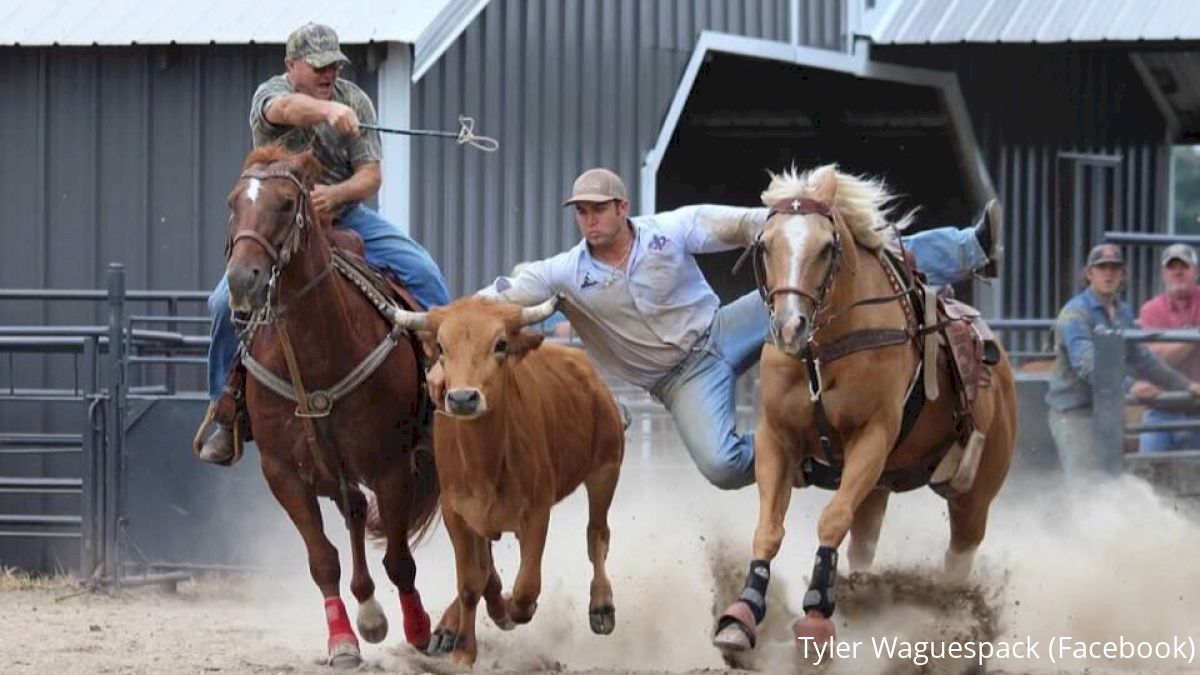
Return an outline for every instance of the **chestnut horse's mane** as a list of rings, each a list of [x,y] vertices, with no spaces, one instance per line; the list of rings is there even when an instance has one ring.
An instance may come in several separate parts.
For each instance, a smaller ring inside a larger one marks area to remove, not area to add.
[[[911,224],[916,211],[911,211],[895,216],[895,203],[897,196],[890,191],[881,179],[848,174],[837,170],[836,164],[829,164],[800,173],[794,166],[779,174],[771,173],[771,181],[768,187],[760,196],[765,206],[771,208],[783,201],[798,198],[811,198],[816,189],[816,183],[813,179],[817,173],[826,170],[835,172],[837,187],[834,204],[828,205],[841,215],[857,243],[871,250],[876,250],[888,243],[891,237],[891,226],[901,231]]]
[[[308,151],[293,152],[281,143],[273,143],[255,148],[247,155],[243,163],[242,169],[243,173],[254,166],[268,167],[274,164],[282,164],[310,190],[321,177],[321,165],[314,155]],[[324,231],[331,223],[326,219],[319,219],[320,229]]]
[[[247,155],[243,163],[242,170],[244,171],[255,165],[267,166],[279,163],[287,164],[292,171],[306,186],[311,188],[321,175],[321,166],[318,160],[309,152],[293,152],[281,143],[273,143],[255,148]]]

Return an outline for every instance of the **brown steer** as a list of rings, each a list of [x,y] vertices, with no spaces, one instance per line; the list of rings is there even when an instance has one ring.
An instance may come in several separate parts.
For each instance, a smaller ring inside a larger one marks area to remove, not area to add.
[[[445,374],[446,392],[443,411],[435,419],[434,442],[443,516],[455,551],[458,594],[439,622],[428,650],[432,654],[450,653],[453,663],[470,666],[476,659],[475,615],[480,597],[485,600],[489,616],[504,630],[532,619],[541,587],[541,566],[551,507],[584,483],[589,498],[588,554],[593,566],[589,618],[593,633],[610,634],[616,624],[611,587],[605,568],[609,539],[607,514],[617,483],[624,450],[622,419],[614,398],[582,350],[544,343],[542,335],[521,331],[524,326],[545,320],[554,310],[555,298],[530,309],[471,296],[427,313],[413,313],[404,318],[409,327],[420,331],[431,351],[435,350]],[[502,585],[492,560],[491,543],[505,532],[514,532],[520,544],[520,565],[511,597],[501,596]]]

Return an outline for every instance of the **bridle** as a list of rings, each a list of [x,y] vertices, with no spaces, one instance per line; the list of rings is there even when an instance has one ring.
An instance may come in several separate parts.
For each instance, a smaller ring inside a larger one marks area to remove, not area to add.
[[[227,264],[236,244],[242,240],[249,240],[259,245],[268,256],[272,263],[268,285],[267,316],[272,319],[286,313],[287,307],[276,307],[274,301],[278,278],[302,243],[306,231],[313,227],[310,212],[311,197],[308,188],[292,171],[277,169],[256,169],[246,171],[239,176],[239,180],[255,179],[263,181],[272,180],[288,180],[297,187],[299,195],[291,221],[291,226],[278,247],[260,233],[250,228],[233,229],[233,214],[230,215],[230,234],[226,245],[225,256]],[[334,268],[331,263],[303,287],[292,299],[292,303],[305,295],[323,281]]]
[[[751,261],[757,289],[771,319],[772,338],[778,339],[774,318],[775,312],[773,302],[775,296],[782,294],[795,294],[811,302],[814,325],[817,318],[826,308],[826,301],[832,290],[844,253],[841,238],[830,207],[818,201],[806,198],[799,198],[777,204],[768,212],[767,222],[778,215],[821,215],[829,221],[833,232],[831,259],[819,285],[815,291],[796,286],[782,286],[770,287],[767,282],[765,262],[765,244],[763,240],[763,230],[758,233],[753,243],[748,246],[734,266],[734,274],[739,270],[747,258]]]

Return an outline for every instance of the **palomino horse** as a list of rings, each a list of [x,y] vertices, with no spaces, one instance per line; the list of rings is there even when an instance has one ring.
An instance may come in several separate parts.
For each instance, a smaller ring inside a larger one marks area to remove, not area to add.
[[[938,372],[923,374],[919,300],[885,260],[882,234],[892,197],[880,183],[844,174],[829,165],[807,174],[786,173],[774,177],[762,199],[772,211],[753,249],[760,288],[771,316],[772,339],[764,347],[760,368],[762,417],[756,434],[756,476],[761,508],[753,542],[753,559],[742,594],[719,619],[714,645],[729,651],[754,647],[757,623],[763,619],[771,561],[780,550],[792,487],[813,483],[836,489],[819,518],[817,559],[803,605],[806,615],[793,625],[799,646],[833,639],[837,550],[849,532],[849,569],[862,570],[871,565],[890,491],[902,491],[929,484],[948,498],[950,534],[944,569],[951,580],[965,580],[984,534],[989,507],[1006,477],[1013,453],[1016,425],[1014,376],[1000,346],[985,363],[994,364],[969,410],[960,410],[947,352],[929,343]],[[925,400],[923,408],[905,406],[910,390]],[[947,463],[956,480],[937,483]]]
[[[262,471],[272,492],[297,527],[306,546],[311,575],[324,596],[330,665],[352,667],[361,662],[358,644],[340,596],[338,552],[324,534],[318,495],[336,501],[350,530],[353,567],[350,589],[359,603],[357,626],[364,639],[379,643],[387,634],[387,621],[377,600],[365,557],[366,499],[360,485],[374,491],[386,548],[384,567],[399,591],[406,639],[420,649],[429,641],[430,622],[414,584],[416,568],[408,542],[425,531],[437,514],[439,492],[424,420],[421,374],[415,346],[384,315],[391,310],[380,293],[370,299],[357,289],[330,246],[331,228],[317,219],[309,195],[321,168],[311,152],[294,154],[277,145],[252,150],[229,198],[232,215],[227,270],[232,308],[254,313],[246,335],[246,404],[261,457]]]

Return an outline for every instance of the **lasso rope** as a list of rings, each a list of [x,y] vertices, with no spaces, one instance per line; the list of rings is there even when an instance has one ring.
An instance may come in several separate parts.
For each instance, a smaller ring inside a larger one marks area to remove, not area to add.
[[[476,135],[474,131],[475,120],[471,117],[460,115],[458,119],[460,126],[459,132],[453,132],[434,130],[395,129],[372,124],[359,123],[360,128],[381,132],[415,136],[423,136],[449,138],[454,139],[458,145],[467,145],[484,152],[493,152],[499,149],[499,142],[493,138]]]

